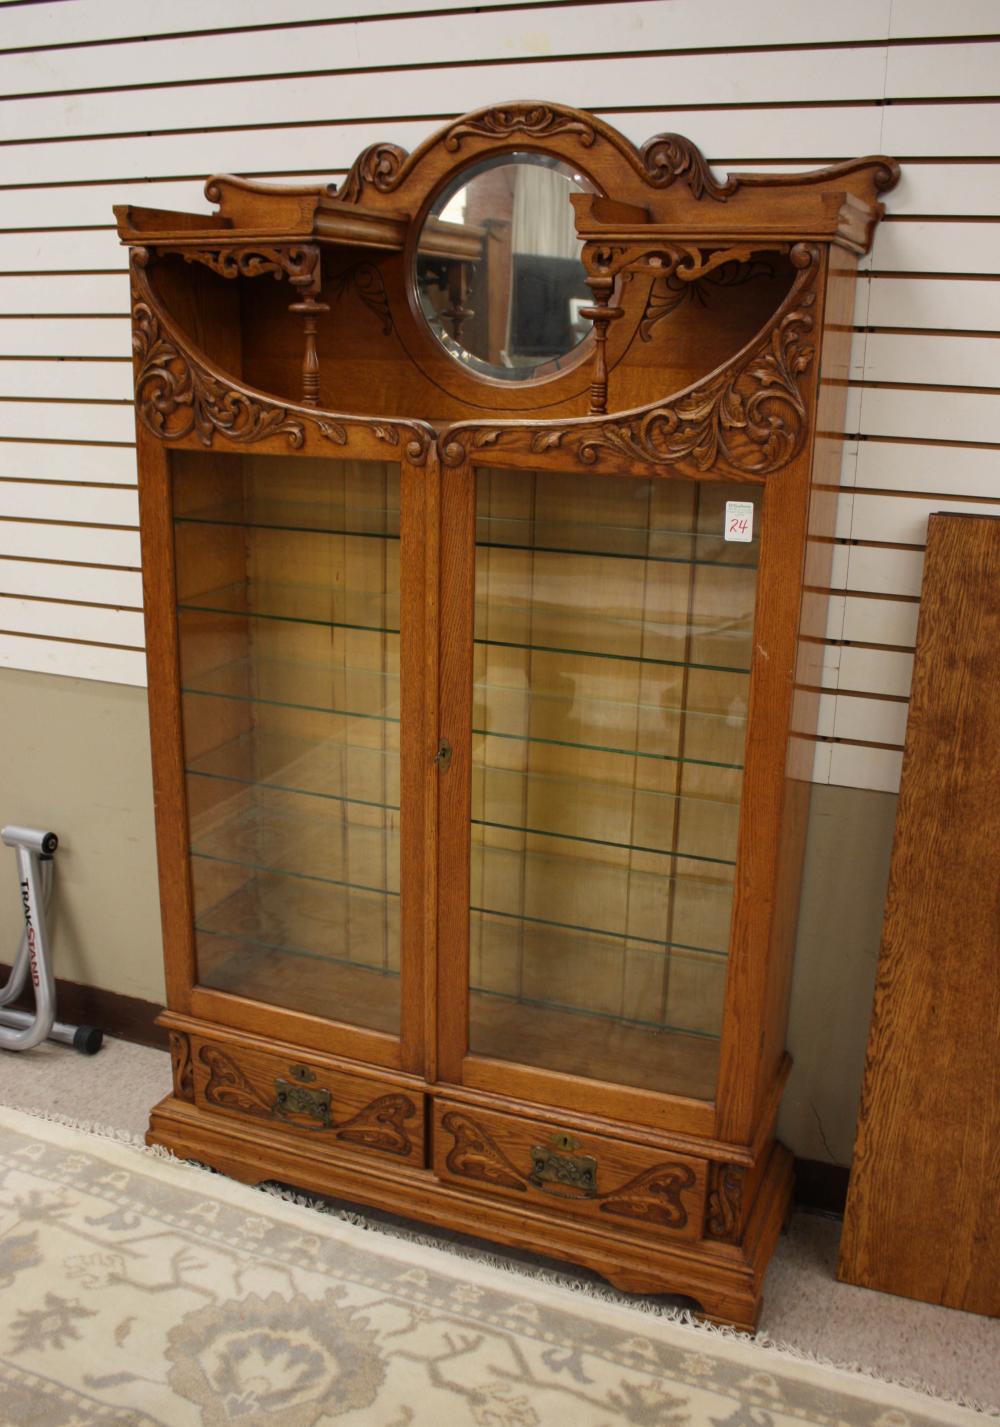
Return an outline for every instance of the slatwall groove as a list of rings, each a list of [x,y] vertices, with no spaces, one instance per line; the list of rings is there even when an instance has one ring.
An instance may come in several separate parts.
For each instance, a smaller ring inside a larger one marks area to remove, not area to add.
[[[945,13],[929,0],[849,0],[841,6],[736,5],[735,0],[529,0],[523,5],[395,2],[395,18],[361,3],[364,16],[331,18],[322,0],[177,0],[168,8],[137,0],[125,11],[84,0],[0,8],[0,232],[0,627],[0,664],[141,683],[139,649],[71,638],[135,626],[140,594],[125,260],[109,222],[112,202],[211,211],[203,196],[205,169],[304,182],[339,182],[361,148],[381,140],[412,150],[440,124],[469,107],[532,95],[588,106],[639,144],[664,129],[691,134],[719,173],[759,168],[792,172],[879,150],[897,156],[905,167],[858,288],[831,589],[813,777],[892,791],[898,775],[927,520],[931,509],[995,510],[1000,500],[1000,262],[1000,97],[996,0],[954,0]],[[396,115],[382,114],[389,72]],[[438,113],[440,86],[447,85],[449,111]]]

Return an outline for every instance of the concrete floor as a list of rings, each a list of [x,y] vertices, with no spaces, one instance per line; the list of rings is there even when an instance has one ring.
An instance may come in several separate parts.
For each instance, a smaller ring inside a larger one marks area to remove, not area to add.
[[[798,1211],[780,1243],[766,1281],[761,1333],[782,1345],[900,1380],[926,1383],[937,1392],[965,1396],[984,1405],[1000,1403],[1000,1321],[837,1284],[834,1276],[840,1228],[837,1218]],[[0,1053],[0,1103],[60,1115],[141,1135],[146,1129],[149,1108],[170,1091],[170,1059],[165,1052],[112,1040],[93,1058],[84,1058],[68,1048],[47,1043],[26,1054]]]

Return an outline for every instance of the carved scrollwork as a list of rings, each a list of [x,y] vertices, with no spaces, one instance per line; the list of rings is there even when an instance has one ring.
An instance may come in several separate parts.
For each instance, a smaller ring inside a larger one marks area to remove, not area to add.
[[[692,1167],[681,1164],[664,1164],[655,1167],[636,1177],[619,1190],[604,1197],[600,1206],[601,1212],[642,1221],[660,1224],[679,1230],[687,1225],[689,1215],[681,1195],[695,1187],[696,1177]]]
[[[443,465],[457,466],[467,459],[470,451],[499,448],[540,453],[556,449],[571,451],[583,464],[594,465],[614,456],[632,463],[701,474],[712,471],[721,476],[765,476],[784,467],[800,453],[808,433],[808,413],[800,382],[816,355],[812,339],[818,250],[800,243],[793,248],[789,257],[799,273],[784,304],[763,334],[729,366],[674,397],[623,418],[553,426],[455,426],[441,435],[440,452]]]
[[[194,1085],[189,1036],[183,1033],[175,1031],[169,1031],[169,1044],[172,1066],[174,1093],[177,1098],[194,1102]]]
[[[446,1158],[446,1168],[455,1175],[524,1192],[528,1189],[528,1179],[517,1170],[486,1130],[465,1114],[449,1111],[442,1118],[442,1127],[452,1136],[454,1143]]]
[[[187,246],[157,247],[159,255],[179,255],[188,263],[197,262],[208,267],[222,277],[229,279],[240,277],[252,278],[271,274],[277,281],[285,277],[296,287],[319,291],[319,247],[309,244],[284,245],[191,247]]]
[[[534,138],[548,138],[558,134],[575,134],[583,147],[592,147],[598,137],[595,127],[577,114],[565,113],[547,105],[526,104],[491,108],[468,116],[447,130],[444,137],[444,147],[450,152],[458,151],[464,138],[473,137],[501,140],[517,135],[525,135]]]
[[[356,204],[360,202],[367,184],[381,193],[391,192],[400,181],[408,152],[395,144],[379,143],[369,146],[360,154],[334,196],[340,202]]]
[[[728,1240],[736,1237],[742,1212],[742,1197],[746,1173],[745,1167],[731,1164],[716,1164],[711,1167],[712,1182],[708,1199],[706,1233],[712,1237]]]
[[[671,187],[678,180],[684,181],[696,200],[706,197],[723,203],[739,188],[739,180],[731,175],[724,184],[719,184],[715,179],[708,164],[700,150],[692,141],[677,133],[665,133],[654,137],[645,143],[640,151],[641,164],[648,182],[654,187],[664,189]]]
[[[226,1054],[216,1047],[205,1045],[200,1049],[199,1058],[211,1073],[204,1092],[207,1103],[265,1119],[274,1119],[296,1124],[299,1128],[329,1133],[344,1143],[403,1156],[411,1154],[412,1145],[404,1124],[416,1116],[416,1107],[410,1098],[400,1093],[379,1096],[348,1119],[338,1122],[333,1117],[330,1090],[307,1089],[280,1078],[273,1081],[277,1092],[272,1096],[255,1085]],[[319,1123],[307,1124],[291,1116],[303,1116]]]
[[[145,274],[150,254],[143,248],[133,250],[133,349],[136,359],[135,400],[137,415],[145,427],[161,440],[180,441],[194,433],[203,446],[211,447],[216,436],[237,444],[252,444],[273,437],[284,437],[290,447],[301,450],[309,428],[334,446],[349,447],[354,424],[379,442],[396,449],[403,445],[407,458],[418,465],[426,459],[430,435],[417,424],[344,418],[320,411],[293,409],[262,394],[243,389],[222,373],[209,370],[184,350],[161,316]]]
[[[141,421],[158,438],[178,441],[195,431],[202,444],[210,447],[217,432],[234,442],[247,445],[277,435],[284,435],[292,448],[299,449],[304,441],[304,425],[279,405],[265,405],[193,368],[169,337],[162,334],[157,317],[147,303],[138,300],[133,307],[133,349],[139,363],[135,386],[136,410]]]
[[[343,1122],[336,1127],[336,1138],[344,1142],[382,1150],[404,1156],[410,1155],[412,1146],[403,1123],[414,1118],[417,1112],[413,1100],[402,1094],[390,1094],[378,1098],[367,1105],[351,1119]]]
[[[531,1167],[524,1172],[508,1157],[485,1128],[464,1112],[449,1111],[442,1117],[441,1126],[454,1140],[445,1160],[447,1169],[457,1176],[521,1192],[534,1188],[579,1203],[596,1203],[599,1212],[680,1230],[688,1224],[689,1212],[682,1195],[696,1187],[697,1177],[691,1165],[671,1161],[651,1167],[617,1188],[600,1193],[597,1186],[598,1160],[590,1155],[579,1156],[556,1152],[550,1147],[531,1147]],[[554,1136],[555,1141],[569,1141],[572,1137]]]

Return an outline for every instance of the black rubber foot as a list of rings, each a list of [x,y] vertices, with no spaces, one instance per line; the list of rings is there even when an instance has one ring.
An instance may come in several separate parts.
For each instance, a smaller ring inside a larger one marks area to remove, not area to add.
[[[103,1030],[93,1027],[81,1026],[74,1032],[73,1045],[78,1052],[88,1055],[96,1054],[101,1048],[103,1043]]]

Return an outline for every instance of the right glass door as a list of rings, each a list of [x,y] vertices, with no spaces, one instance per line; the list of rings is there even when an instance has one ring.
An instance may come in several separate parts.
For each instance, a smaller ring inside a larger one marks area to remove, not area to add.
[[[477,475],[472,743],[469,1051],[476,1056],[705,1100],[714,1098],[730,933],[758,564],[759,488],[718,482],[479,469]]]

